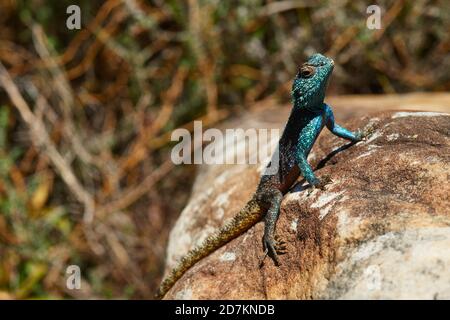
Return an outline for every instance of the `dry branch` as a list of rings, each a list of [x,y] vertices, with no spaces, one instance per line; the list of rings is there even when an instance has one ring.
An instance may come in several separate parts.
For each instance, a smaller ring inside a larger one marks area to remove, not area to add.
[[[29,129],[32,135],[32,142],[47,155],[63,180],[76,197],[84,206],[84,221],[88,223],[92,222],[94,215],[94,210],[95,206],[94,201],[89,193],[82,186],[73,172],[71,167],[58,151],[48,134],[43,123],[32,111],[23,97],[6,69],[0,61],[0,85],[4,88],[13,104],[18,110]]]

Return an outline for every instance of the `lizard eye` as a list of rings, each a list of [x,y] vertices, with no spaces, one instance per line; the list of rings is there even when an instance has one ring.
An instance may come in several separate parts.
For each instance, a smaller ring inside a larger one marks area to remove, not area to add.
[[[301,77],[306,78],[308,78],[315,74],[315,68],[313,66],[307,65],[309,66],[302,66],[300,70],[300,73]]]

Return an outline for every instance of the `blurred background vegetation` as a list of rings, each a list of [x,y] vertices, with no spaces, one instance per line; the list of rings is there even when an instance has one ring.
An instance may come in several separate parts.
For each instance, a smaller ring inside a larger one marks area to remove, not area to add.
[[[0,298],[151,298],[161,278],[168,232],[188,198],[195,168],[191,166],[174,167],[170,160],[170,131],[178,127],[191,128],[193,120],[203,119],[204,127],[212,126],[227,118],[266,104],[289,102],[289,84],[299,65],[310,53],[319,52],[332,56],[337,64],[328,94],[373,93],[398,93],[416,91],[448,91],[450,87],[449,1],[375,1],[382,9],[382,30],[369,30],[366,26],[368,1],[284,1],[156,0],[79,0],[0,0]],[[82,290],[67,290],[65,286],[65,269],[73,263],[81,267],[83,279]],[[74,3],[81,6],[82,30],[66,29],[66,8]]]

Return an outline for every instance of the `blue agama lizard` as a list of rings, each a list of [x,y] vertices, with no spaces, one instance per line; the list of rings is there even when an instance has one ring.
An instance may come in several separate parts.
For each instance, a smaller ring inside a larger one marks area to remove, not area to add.
[[[326,87],[333,70],[334,64],[333,60],[320,54],[314,54],[300,68],[293,82],[292,93],[293,107],[283,133],[278,144],[278,171],[274,174],[263,173],[256,191],[252,198],[232,220],[206,239],[201,245],[189,251],[163,281],[157,293],[156,298],[162,298],[182,275],[196,263],[233,239],[242,234],[259,221],[264,218],[265,226],[263,240],[265,251],[264,257],[268,254],[272,257],[277,265],[279,264],[278,255],[284,252],[284,244],[275,234],[275,226],[279,216],[282,199],[301,174],[312,187],[323,189],[326,184],[330,182],[329,177],[317,178],[307,160],[308,155],[324,125],[336,136],[355,142],[362,140],[366,133],[360,132],[354,133],[336,124],[331,107],[324,102]]]

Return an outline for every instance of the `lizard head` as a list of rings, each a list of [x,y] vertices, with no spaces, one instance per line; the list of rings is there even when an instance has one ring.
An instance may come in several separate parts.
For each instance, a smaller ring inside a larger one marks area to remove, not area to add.
[[[314,111],[322,107],[328,80],[333,70],[334,63],[332,59],[320,54],[314,54],[301,66],[294,80],[292,90],[292,96],[295,109],[296,108],[305,108]]]

